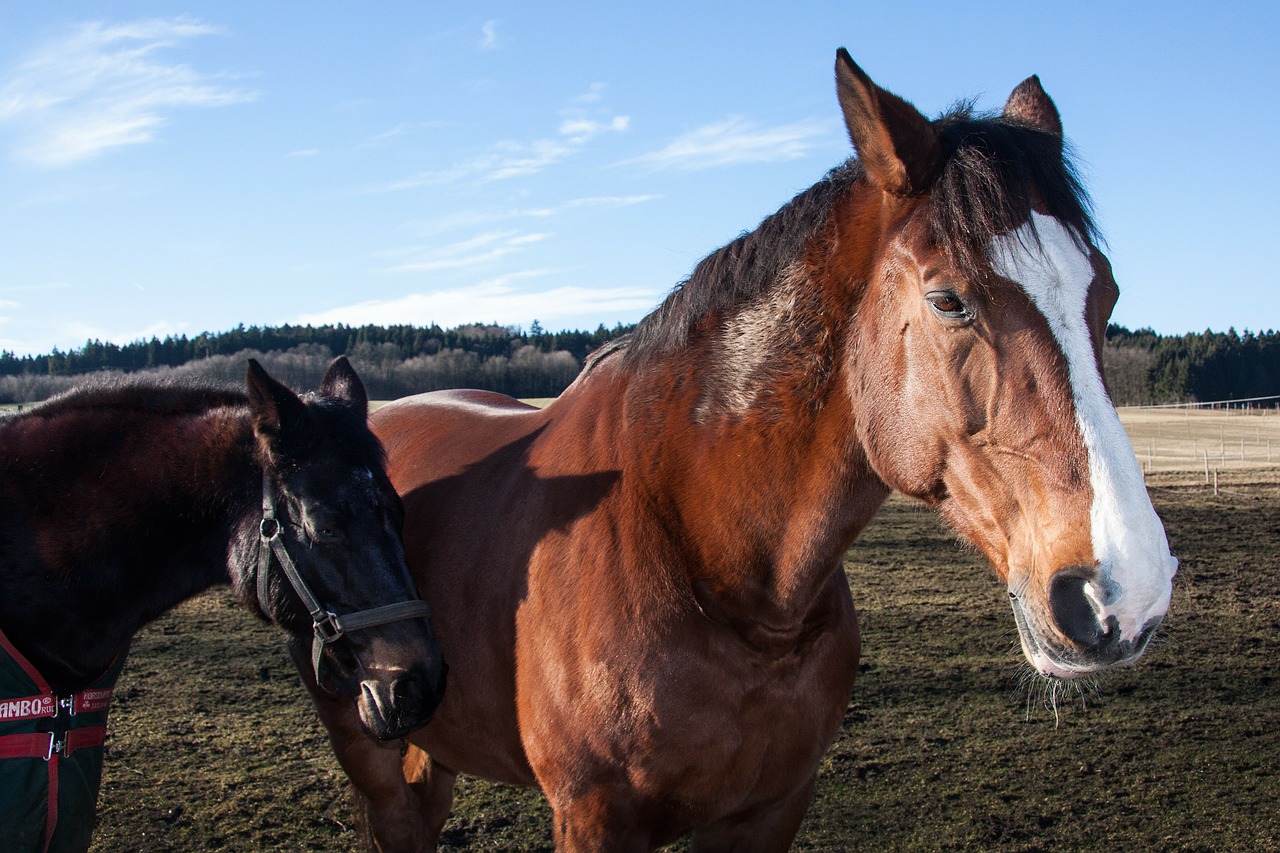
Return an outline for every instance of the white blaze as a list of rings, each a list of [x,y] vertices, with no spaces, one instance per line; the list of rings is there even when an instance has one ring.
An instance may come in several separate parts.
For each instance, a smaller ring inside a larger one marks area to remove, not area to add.
[[[1089,258],[1064,225],[1052,217],[1032,213],[1032,221],[1012,234],[994,239],[991,258],[994,272],[1021,285],[1048,323],[1067,362],[1077,421],[1088,455],[1093,501],[1090,515],[1093,552],[1099,564],[1099,578],[1085,587],[1103,625],[1111,615],[1117,618],[1123,640],[1133,640],[1150,620],[1167,613],[1177,561],[1171,556],[1164,528],[1151,504],[1140,467],[1126,433],[1107,394],[1098,368],[1086,318],[1086,303],[1094,272]]]

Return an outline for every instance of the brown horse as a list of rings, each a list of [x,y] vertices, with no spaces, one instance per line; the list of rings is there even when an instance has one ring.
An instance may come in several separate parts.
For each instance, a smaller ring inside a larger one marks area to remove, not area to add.
[[[870,81],[842,49],[835,63],[839,98],[857,155],[737,241],[710,255],[629,338],[596,352],[575,384],[543,411],[483,392],[443,392],[406,399],[377,411],[371,421],[389,452],[389,474],[404,500],[406,553],[456,675],[433,723],[414,733],[406,757],[360,738],[350,704],[320,697],[319,706],[345,768],[368,799],[372,830],[382,850],[432,849],[448,814],[456,773],[542,787],[553,810],[558,851],[647,850],[692,832],[695,851],[787,849],[810,801],[820,760],[840,727],[857,671],[860,637],[841,558],[892,489],[926,502],[987,556],[1007,588],[1027,659],[1046,678],[1072,678],[1136,660],[1168,608],[1176,563],[1100,374],[1100,346],[1118,292],[1064,147],[1059,113],[1034,76],[1017,87],[999,117],[956,111],[933,121]]]

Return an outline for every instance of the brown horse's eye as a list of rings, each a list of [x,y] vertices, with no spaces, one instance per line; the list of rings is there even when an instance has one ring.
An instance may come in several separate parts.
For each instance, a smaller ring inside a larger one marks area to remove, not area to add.
[[[958,295],[951,291],[933,291],[925,295],[932,309],[940,318],[951,321],[967,321],[972,319],[972,313]]]

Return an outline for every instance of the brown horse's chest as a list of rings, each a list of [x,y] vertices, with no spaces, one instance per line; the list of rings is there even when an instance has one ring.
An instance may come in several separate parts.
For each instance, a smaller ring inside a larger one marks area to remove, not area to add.
[[[591,620],[572,625],[540,616],[536,606],[522,617],[519,684],[522,740],[545,791],[572,790],[578,780],[617,774],[641,801],[685,814],[691,826],[786,796],[809,779],[839,726],[852,688],[858,653],[856,620],[846,586],[831,584],[820,627],[808,626],[786,646],[773,631],[751,641],[732,625],[711,621],[698,609],[658,621]]]

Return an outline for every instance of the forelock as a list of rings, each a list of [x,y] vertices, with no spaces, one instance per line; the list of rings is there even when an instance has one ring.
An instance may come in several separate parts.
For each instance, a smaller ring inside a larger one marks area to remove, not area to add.
[[[928,208],[931,238],[945,249],[962,274],[979,281],[989,268],[988,251],[993,239],[1012,232],[1031,220],[1030,213],[1036,202],[1081,240],[1098,240],[1090,202],[1070,156],[1060,137],[998,116],[975,116],[969,105],[960,105],[934,123],[949,153],[940,174],[932,188]]]

